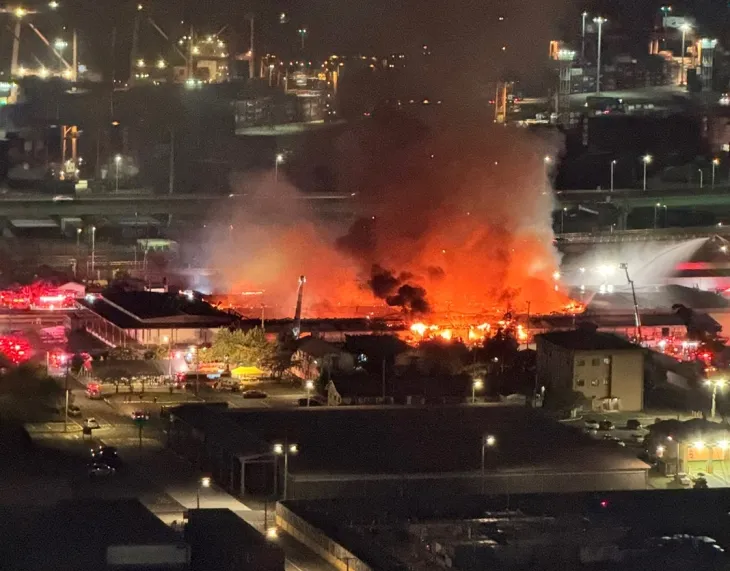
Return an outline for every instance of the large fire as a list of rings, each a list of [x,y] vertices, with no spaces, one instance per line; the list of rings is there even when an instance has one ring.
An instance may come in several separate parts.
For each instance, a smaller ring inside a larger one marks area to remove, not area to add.
[[[356,209],[356,218],[346,229],[334,222],[323,225],[294,187],[284,182],[274,185],[270,176],[244,188],[250,199],[246,211],[234,213],[233,223],[211,240],[212,262],[226,280],[215,288],[225,292],[263,292],[246,300],[245,313],[254,316],[264,311],[269,317],[292,316],[298,275],[307,275],[304,310],[306,317],[324,317],[401,315],[408,323],[466,323],[463,332],[441,325],[422,333],[476,340],[484,331],[478,327],[510,311],[523,314],[561,312],[572,302],[558,285],[558,261],[551,224],[552,198],[543,156],[555,153],[554,145],[502,127],[486,134],[481,126],[477,135],[462,132],[455,138],[419,132],[405,141],[383,125],[376,126],[367,132],[352,130],[339,141],[342,168],[340,189],[351,198],[341,203],[343,211]]]

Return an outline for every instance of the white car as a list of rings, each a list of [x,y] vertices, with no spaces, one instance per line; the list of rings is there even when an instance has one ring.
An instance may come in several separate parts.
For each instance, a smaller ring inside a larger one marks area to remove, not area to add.
[[[115,469],[106,464],[100,463],[93,463],[89,468],[89,476],[94,477],[104,477],[113,475],[115,473]]]
[[[93,417],[88,417],[90,418],[86,418],[83,422],[83,427],[85,428],[92,429],[96,429],[100,428],[100,425],[98,421]]]
[[[599,428],[599,422],[596,420],[586,420],[585,423],[585,428],[591,430],[598,430]]]
[[[65,195],[57,195],[53,197],[53,201],[55,202],[66,201],[73,201],[74,197],[73,196]]]
[[[691,480],[687,474],[683,472],[681,472],[676,475],[676,480],[680,485],[685,487],[689,487],[693,484]]]

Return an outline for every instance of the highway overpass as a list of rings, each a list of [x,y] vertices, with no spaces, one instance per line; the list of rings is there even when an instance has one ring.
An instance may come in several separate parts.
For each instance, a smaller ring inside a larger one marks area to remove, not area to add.
[[[220,195],[186,194],[160,195],[107,194],[103,195],[82,195],[73,197],[29,196],[18,196],[0,197],[0,217],[13,218],[37,218],[47,216],[70,217],[93,216],[126,216],[163,215],[202,216],[215,210],[224,212],[239,208],[245,208],[252,198],[245,194]],[[332,215],[351,213],[353,209],[351,196],[337,193],[323,193],[319,194],[304,194],[295,199],[309,203],[316,212]]]

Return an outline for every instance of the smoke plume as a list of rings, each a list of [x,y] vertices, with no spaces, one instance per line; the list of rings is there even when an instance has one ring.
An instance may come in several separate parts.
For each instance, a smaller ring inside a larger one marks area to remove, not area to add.
[[[292,314],[298,275],[306,274],[305,315],[341,315],[369,307],[392,307],[411,315],[433,312],[469,315],[500,314],[507,310],[524,311],[529,301],[533,312],[557,311],[568,301],[556,290],[553,276],[559,264],[551,227],[552,195],[544,156],[556,157],[561,143],[551,137],[504,126],[441,128],[398,115],[357,124],[337,139],[338,190],[350,198],[342,203],[343,211],[322,221],[316,201],[308,201],[288,182],[275,183],[269,173],[236,184],[236,192],[247,194],[246,208],[234,213],[232,225],[210,239],[211,262],[224,276],[218,290],[238,292],[249,289],[265,289],[268,303],[278,305],[284,315]],[[353,222],[347,223],[346,210],[357,212]]]

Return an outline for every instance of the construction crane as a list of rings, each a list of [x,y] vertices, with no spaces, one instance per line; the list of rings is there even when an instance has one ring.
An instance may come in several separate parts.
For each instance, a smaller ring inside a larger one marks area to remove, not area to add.
[[[307,281],[304,275],[300,275],[299,282],[297,300],[292,331],[293,339],[298,340],[301,332],[301,315],[303,292],[304,283]]]

